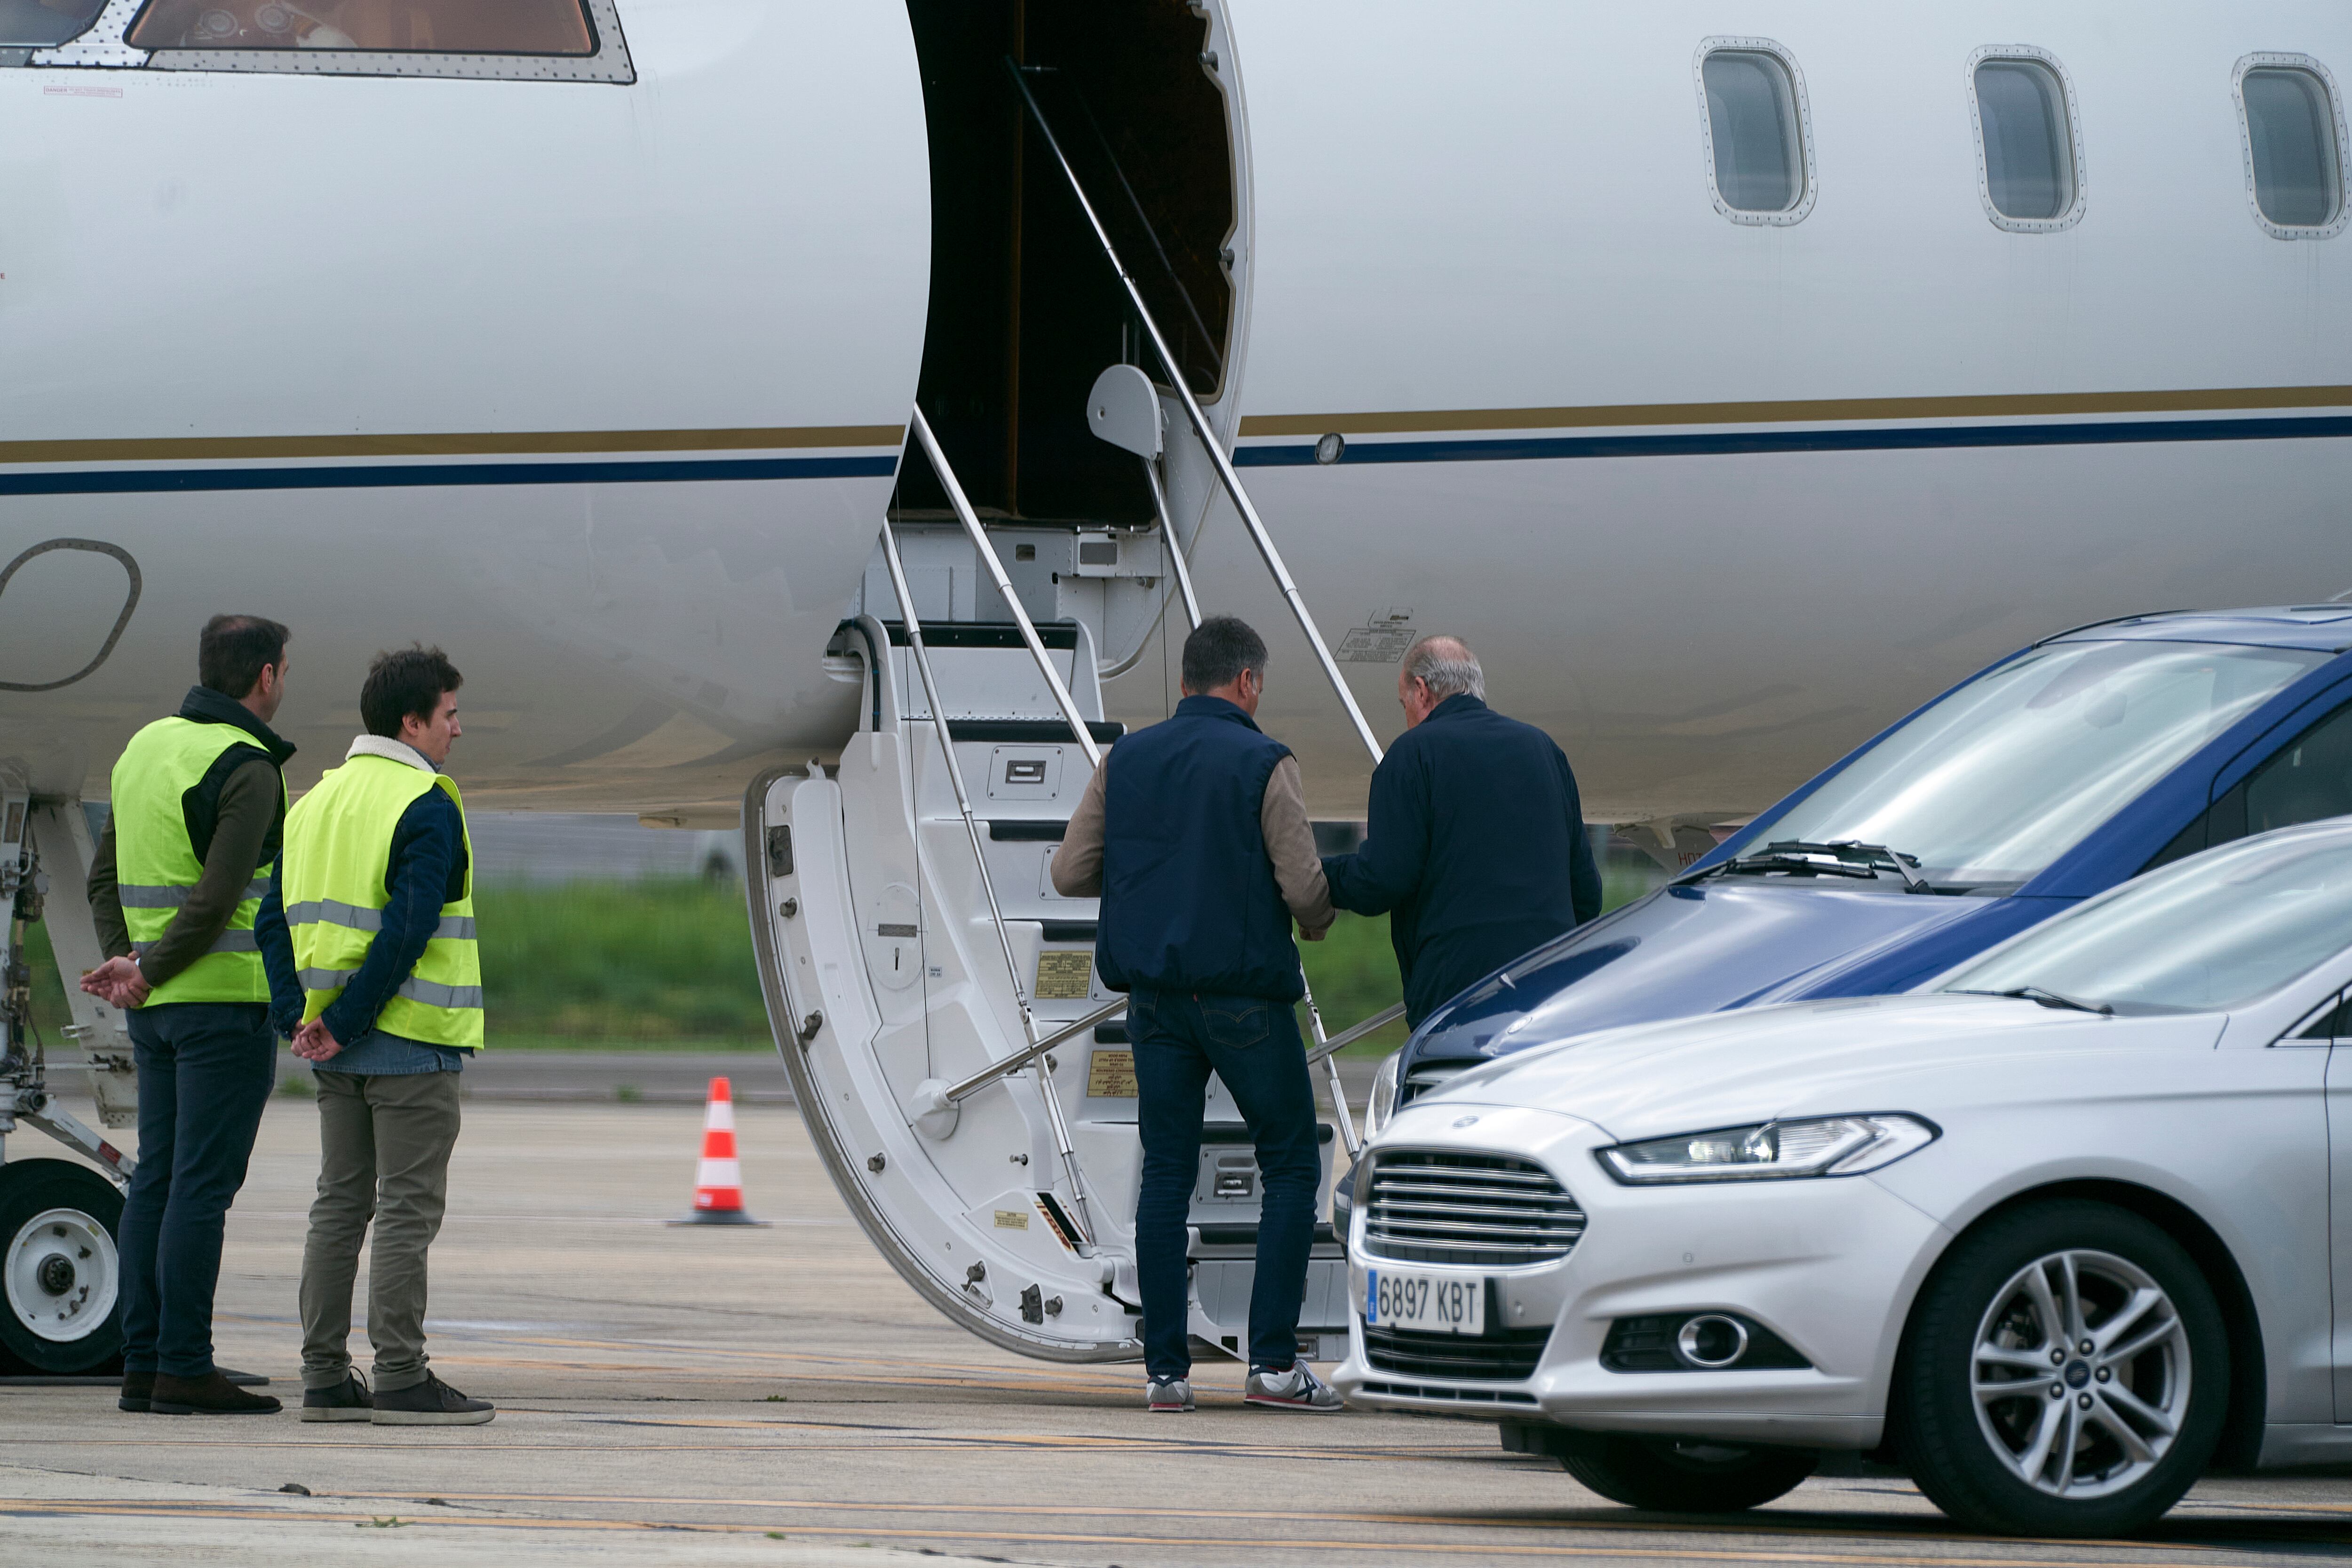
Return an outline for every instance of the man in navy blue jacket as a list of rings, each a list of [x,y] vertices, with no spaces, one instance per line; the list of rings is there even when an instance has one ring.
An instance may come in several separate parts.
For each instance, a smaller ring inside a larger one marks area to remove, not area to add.
[[[1416,1027],[1446,1000],[1488,973],[1600,914],[1603,890],[1583,823],[1577,784],[1564,753],[1541,731],[1486,707],[1482,668],[1465,643],[1435,635],[1415,643],[1403,660],[1398,694],[1409,726],[1372,775],[1366,841],[1356,853],[1323,859],[1334,905],[1366,915],[1391,913],[1392,944],[1402,970],[1409,1023]]]
[[[1095,772],[1051,865],[1055,886],[1066,896],[1101,896],[1097,966],[1107,986],[1129,993],[1143,1159],[1136,1218],[1149,1410],[1191,1410],[1187,1219],[1198,1174],[1207,1082],[1213,1071],[1229,1091],[1251,1131],[1263,1186],[1250,1312],[1248,1405],[1319,1412],[1338,1411],[1340,1399],[1298,1356],[1297,1335],[1321,1176],[1318,1117],[1293,1006],[1305,990],[1292,923],[1310,940],[1321,937],[1332,916],[1294,757],[1255,727],[1267,655],[1262,638],[1237,618],[1208,619],[1184,643],[1181,699],[1171,717],[1119,740]]]

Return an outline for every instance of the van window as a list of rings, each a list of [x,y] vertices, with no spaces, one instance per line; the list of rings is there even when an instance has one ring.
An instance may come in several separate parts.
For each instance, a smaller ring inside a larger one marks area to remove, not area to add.
[[[2352,814],[2352,706],[2329,716],[2255,770],[2246,781],[2244,833],[2254,834],[2326,818]]]
[[[1758,839],[1878,844],[1912,856],[1924,879],[1943,887],[2010,888],[2026,882],[2206,743],[2328,656],[2317,653],[2168,642],[2084,640],[2048,643],[1996,666],[1916,714],[1778,817],[1766,819]]]
[[[147,50],[341,50],[512,55],[586,56],[596,47],[579,0],[152,0],[127,33],[127,44]]]
[[[87,29],[103,8],[106,0],[0,0],[0,47],[51,47],[70,40]]]
[[[1809,194],[1801,97],[1788,63],[1779,54],[1763,48],[1716,48],[1704,54],[1700,70],[1706,113],[1711,174],[1717,201],[1732,214],[1798,215]]]
[[[2039,58],[1996,56],[1981,59],[1975,67],[1972,78],[1985,200],[1997,224],[2005,218],[2019,225],[2042,226],[2066,217],[2077,204],[2077,156],[2067,90],[2053,66]]]
[[[2344,210],[2340,128],[2333,88],[2313,62],[2280,63],[2298,57],[2252,57],[2260,63],[2242,68],[2239,87],[2248,176],[2257,214],[2273,232],[2322,230],[2336,224]],[[2279,237],[2301,237],[2291,232]]]

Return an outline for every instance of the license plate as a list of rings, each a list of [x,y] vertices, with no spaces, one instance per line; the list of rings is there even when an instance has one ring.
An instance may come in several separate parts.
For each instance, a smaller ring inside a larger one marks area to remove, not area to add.
[[[1482,1279],[1427,1275],[1381,1269],[1366,1270],[1363,1311],[1366,1325],[1473,1335],[1483,1333],[1486,1282]]]

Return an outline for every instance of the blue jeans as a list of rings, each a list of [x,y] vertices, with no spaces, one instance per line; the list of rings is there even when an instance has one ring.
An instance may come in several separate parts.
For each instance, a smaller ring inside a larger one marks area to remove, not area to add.
[[[1197,1180],[1207,1081],[1213,1071],[1227,1086],[1250,1129],[1261,1176],[1262,1198],[1249,1317],[1251,1366],[1286,1369],[1297,1359],[1297,1337],[1321,1175],[1317,1113],[1300,1034],[1290,1004],[1259,998],[1138,989],[1130,995],[1129,1029],[1138,1082],[1139,1132],[1143,1155],[1136,1224],[1139,1281],[1143,1301],[1145,1361],[1149,1376],[1162,1380],[1189,1375],[1187,1219]]]
[[[137,1162],[119,1226],[125,1369],[199,1379],[214,1370],[211,1327],[226,1212],[245,1178],[258,1124],[272,1088],[277,1042],[265,1004],[167,1003],[128,1012],[140,1092]]]

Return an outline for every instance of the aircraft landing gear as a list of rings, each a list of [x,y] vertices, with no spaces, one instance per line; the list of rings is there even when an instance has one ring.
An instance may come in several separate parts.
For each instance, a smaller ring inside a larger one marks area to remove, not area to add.
[[[133,1161],[61,1107],[48,1089],[45,1042],[34,1029],[26,927],[45,916],[61,976],[94,966],[101,956],[86,904],[78,897],[89,859],[87,827],[77,803],[34,802],[0,786],[0,1375],[82,1376],[110,1375],[121,1369],[119,1224]],[[101,1122],[120,1126],[135,1121],[135,1078],[121,1015],[66,986],[75,1023],[65,1032],[83,1048]],[[6,1160],[7,1138],[22,1125],[44,1133],[90,1158],[97,1168],[61,1160]],[[44,896],[53,876],[75,894],[48,906]]]
[[[115,1238],[124,1201],[112,1183],[88,1167],[60,1160],[33,1159],[0,1165],[0,1374],[48,1375],[100,1375],[120,1371],[121,1338],[117,1305],[121,1274]]]

